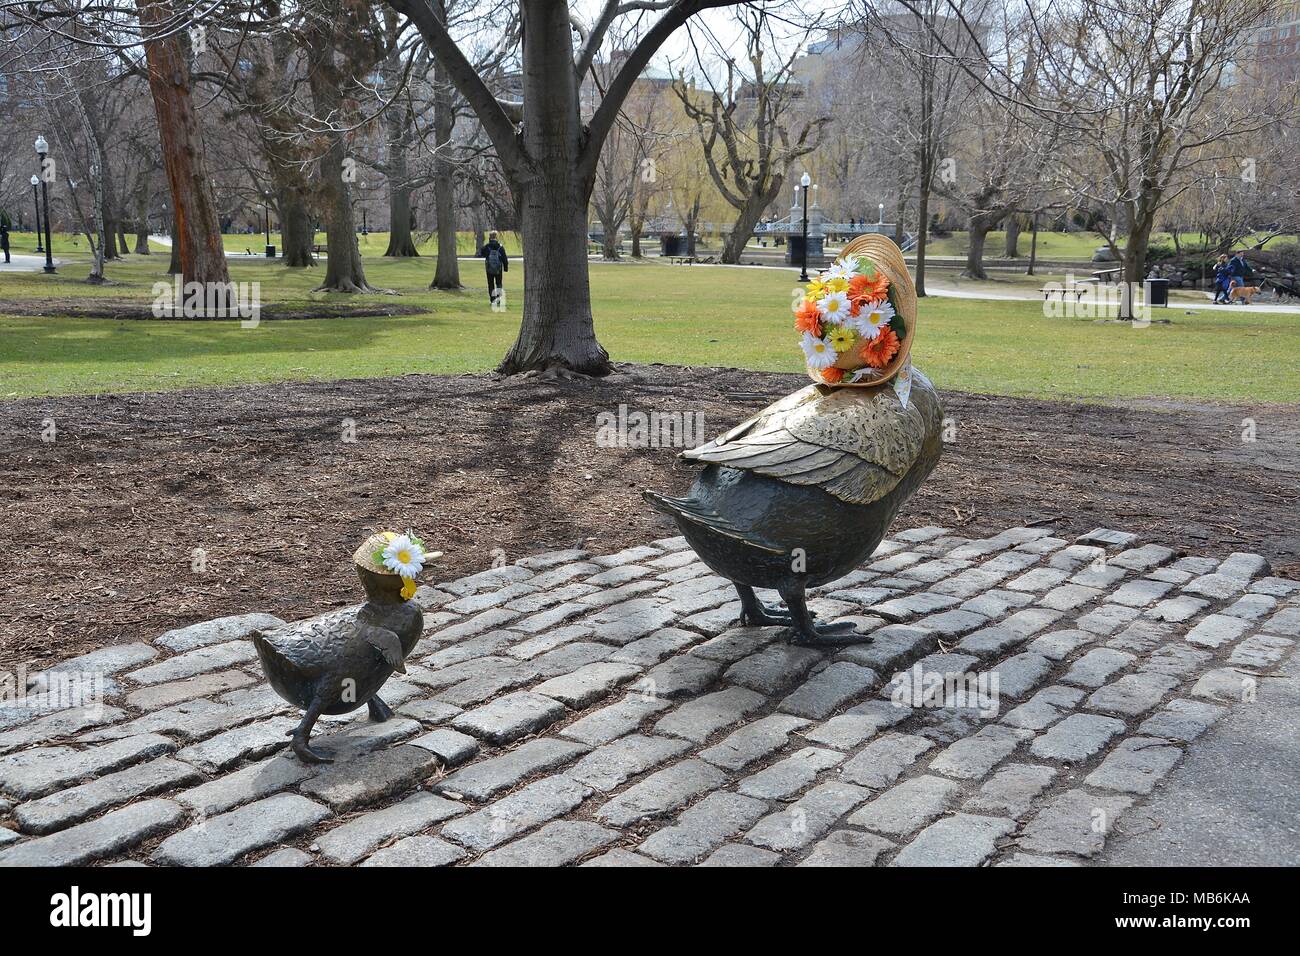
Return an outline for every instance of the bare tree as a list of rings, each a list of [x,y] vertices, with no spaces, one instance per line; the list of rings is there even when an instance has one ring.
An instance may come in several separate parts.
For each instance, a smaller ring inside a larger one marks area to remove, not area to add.
[[[694,120],[712,180],[724,199],[736,209],[736,218],[722,250],[722,262],[737,263],[761,216],[781,192],[787,175],[796,162],[818,148],[830,114],[797,118],[804,105],[801,87],[790,78],[798,47],[772,65],[767,62],[767,50],[776,46],[767,12],[761,9],[740,13],[749,68],[748,74],[738,70],[734,58],[727,58],[725,69],[726,80],[721,89],[712,82],[696,45],[696,59],[704,78],[702,87],[694,88],[680,80],[674,88],[688,116]]]

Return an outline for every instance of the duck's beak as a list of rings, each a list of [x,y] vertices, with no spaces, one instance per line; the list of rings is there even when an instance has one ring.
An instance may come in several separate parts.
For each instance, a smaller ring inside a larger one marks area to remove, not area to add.
[[[399,661],[394,669],[395,672],[400,674],[405,675],[407,672],[404,661]]]

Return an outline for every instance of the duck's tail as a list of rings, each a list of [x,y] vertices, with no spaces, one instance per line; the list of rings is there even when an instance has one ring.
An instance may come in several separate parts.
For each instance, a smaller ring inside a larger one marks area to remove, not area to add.
[[[706,528],[721,535],[737,540],[754,547],[777,554],[783,553],[780,549],[768,547],[753,540],[753,536],[737,526],[730,520],[694,498],[676,498],[662,495],[650,490],[643,490],[643,496],[653,507],[681,521],[687,521]]]

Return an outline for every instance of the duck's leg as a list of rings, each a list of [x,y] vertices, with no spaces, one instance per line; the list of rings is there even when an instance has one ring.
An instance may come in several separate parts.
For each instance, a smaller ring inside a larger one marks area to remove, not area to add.
[[[376,694],[368,702],[369,719],[376,722],[384,722],[392,718],[394,714],[391,708]]]
[[[332,763],[333,759],[324,756],[312,750],[308,744],[310,734],[324,707],[324,701],[318,697],[312,701],[298,727],[294,730],[291,743],[291,750],[305,763],[311,764]]]
[[[779,591],[790,611],[793,644],[820,646],[846,645],[865,642],[871,639],[871,635],[858,633],[854,624],[848,621],[828,624],[817,624],[807,607],[804,588],[799,586]]]
[[[757,597],[752,587],[735,583],[734,585],[739,595],[742,606],[739,623],[743,625],[763,626],[768,625],[789,625],[793,621],[788,610],[765,606]]]

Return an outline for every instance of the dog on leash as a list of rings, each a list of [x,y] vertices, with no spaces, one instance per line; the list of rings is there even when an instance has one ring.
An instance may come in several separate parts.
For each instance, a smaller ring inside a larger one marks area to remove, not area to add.
[[[1230,301],[1234,302],[1241,301],[1245,304],[1252,304],[1252,300],[1254,296],[1260,294],[1261,288],[1257,286],[1235,286],[1229,290]]]

